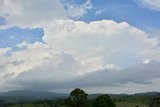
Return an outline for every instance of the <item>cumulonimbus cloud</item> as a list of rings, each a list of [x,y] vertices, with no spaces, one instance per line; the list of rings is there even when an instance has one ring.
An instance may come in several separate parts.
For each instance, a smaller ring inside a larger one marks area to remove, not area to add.
[[[3,61],[3,66],[0,67],[2,84],[6,84],[9,86],[16,87],[17,85],[23,88],[35,89],[31,86],[36,86],[42,89],[46,88],[48,90],[57,89],[57,87],[66,87],[70,88],[78,86],[84,87],[88,86],[92,87],[109,86],[113,86],[122,85],[128,83],[128,82],[136,84],[147,84],[152,83],[153,79],[156,79],[159,74],[159,55],[160,51],[159,46],[159,40],[154,37],[150,37],[144,32],[132,26],[125,22],[119,23],[109,20],[96,21],[88,23],[82,21],[64,20],[56,20],[51,23],[45,26],[44,27],[45,34],[43,38],[43,42],[37,42],[33,44],[28,43],[24,42],[17,45],[18,51],[4,51],[8,54],[3,54],[0,58],[1,61]],[[141,63],[147,60],[151,60],[150,63]],[[86,80],[86,84],[83,84],[83,80]],[[48,84],[52,84],[56,87],[50,87],[52,86]],[[135,66],[138,62],[140,65]],[[106,82],[103,85],[103,81],[108,81]],[[129,76],[133,76],[133,78],[129,78]],[[95,80],[93,79],[98,78]]]

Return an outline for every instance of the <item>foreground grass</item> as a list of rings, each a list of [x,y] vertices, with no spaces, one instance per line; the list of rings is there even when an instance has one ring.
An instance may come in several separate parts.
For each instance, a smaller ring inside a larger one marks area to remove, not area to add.
[[[119,102],[117,102],[116,105],[118,107],[148,107],[148,105],[147,104],[139,103],[135,103],[123,101]],[[40,104],[36,105],[29,103],[26,104],[23,104],[22,106],[19,104],[11,106],[10,107],[51,107],[46,105],[44,106],[44,104]]]
[[[120,100],[116,102],[117,107],[149,107],[149,101],[150,97],[144,96],[132,96],[128,97],[124,97],[120,99]]]
[[[115,104],[117,105],[115,106],[120,107],[148,107],[148,105],[140,103],[136,103],[124,102],[119,102]]]

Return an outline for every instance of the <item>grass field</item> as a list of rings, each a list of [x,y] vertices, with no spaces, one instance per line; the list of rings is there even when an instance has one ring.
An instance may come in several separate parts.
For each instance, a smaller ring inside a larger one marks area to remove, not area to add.
[[[150,107],[148,105],[140,103],[136,103],[126,102],[119,102],[115,104],[117,105],[115,106],[120,107]]]
[[[120,99],[116,102],[117,107],[149,107],[149,101],[150,97],[144,96],[131,96],[129,97],[124,97]]]

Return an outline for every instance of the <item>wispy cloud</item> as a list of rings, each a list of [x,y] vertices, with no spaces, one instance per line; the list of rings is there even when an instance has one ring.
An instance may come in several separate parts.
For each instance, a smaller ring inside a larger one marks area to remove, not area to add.
[[[160,11],[160,1],[158,0],[138,0],[136,1],[140,4],[139,5],[150,8],[151,9],[155,10]]]
[[[98,15],[106,13],[108,11],[105,9],[100,9],[96,11],[95,14],[96,15]]]

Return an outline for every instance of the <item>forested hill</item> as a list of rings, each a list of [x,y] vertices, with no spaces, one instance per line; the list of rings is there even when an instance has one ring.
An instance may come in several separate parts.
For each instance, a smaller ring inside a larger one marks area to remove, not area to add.
[[[51,99],[49,98],[59,98],[68,97],[69,95],[69,93],[59,93],[44,91],[39,91],[23,90],[18,90],[16,91],[11,91],[3,93],[0,94],[0,97],[3,98],[17,98],[27,100],[27,99],[34,100],[47,98]],[[128,94],[107,94],[110,95],[112,97],[116,97],[131,96],[154,96],[152,97],[159,95],[160,95],[160,92],[148,92],[144,93],[138,93],[130,95]],[[93,99],[98,96],[102,94],[89,94],[88,98],[91,99]]]
[[[45,91],[38,91],[24,90],[18,90],[16,91],[10,91],[5,93],[1,93],[0,96],[0,98],[9,99],[16,99],[14,98],[18,99],[29,100],[34,100],[48,98],[48,99],[55,98],[60,98],[67,97],[70,95],[66,93],[57,93]]]

